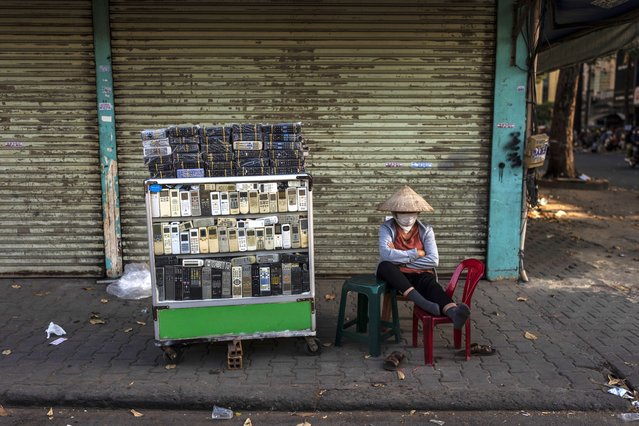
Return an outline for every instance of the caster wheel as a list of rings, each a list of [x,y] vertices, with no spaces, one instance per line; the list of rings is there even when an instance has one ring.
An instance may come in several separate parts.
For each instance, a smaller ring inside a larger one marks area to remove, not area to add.
[[[315,337],[306,337],[306,347],[305,347],[307,355],[315,356],[319,355],[321,352],[321,343],[319,339]]]
[[[183,359],[184,353],[184,348],[179,346],[164,346],[160,348],[163,350],[163,358],[167,364],[178,364]]]

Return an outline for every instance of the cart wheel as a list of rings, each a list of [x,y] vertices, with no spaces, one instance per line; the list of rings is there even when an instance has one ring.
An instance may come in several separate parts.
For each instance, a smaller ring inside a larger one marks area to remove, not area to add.
[[[321,343],[319,339],[315,337],[305,337],[306,343],[306,351],[308,355],[316,356],[320,354],[321,352]]]
[[[173,346],[162,346],[161,348],[163,351],[163,358],[167,364],[176,364],[180,363],[184,355],[184,347],[175,345]]]

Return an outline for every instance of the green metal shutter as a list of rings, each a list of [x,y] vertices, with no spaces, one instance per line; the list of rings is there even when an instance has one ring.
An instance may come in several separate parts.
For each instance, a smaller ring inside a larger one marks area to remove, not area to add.
[[[0,191],[0,276],[72,275],[103,276],[104,251],[97,125],[91,1],[13,1],[3,0],[0,4],[0,168],[2,175]]]
[[[486,248],[489,160],[495,44],[495,6],[493,1],[435,2],[414,1],[288,2],[281,1],[223,2],[174,1],[138,2],[111,0],[111,14],[122,215],[125,262],[143,260],[147,255],[142,186],[146,174],[142,159],[139,137],[140,129],[185,122],[210,123],[302,121],[312,155],[308,168],[314,176],[316,271],[320,274],[346,274],[373,270],[377,261],[377,229],[384,217],[374,207],[406,182],[433,204],[436,212],[424,218],[435,226],[443,270],[450,270],[462,257],[484,257]],[[410,168],[414,162],[432,163],[430,168]]]

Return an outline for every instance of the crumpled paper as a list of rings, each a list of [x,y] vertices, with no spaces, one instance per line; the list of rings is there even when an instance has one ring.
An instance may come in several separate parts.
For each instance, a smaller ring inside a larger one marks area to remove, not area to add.
[[[58,336],[61,336],[66,334],[66,332],[63,328],[56,324],[52,322],[51,321],[48,327],[45,331],[47,335],[46,339],[49,339],[52,333]]]

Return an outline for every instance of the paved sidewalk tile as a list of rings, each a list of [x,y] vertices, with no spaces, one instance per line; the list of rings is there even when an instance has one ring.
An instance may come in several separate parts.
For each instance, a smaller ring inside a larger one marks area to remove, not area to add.
[[[342,278],[322,278],[317,281],[317,333],[323,345],[320,355],[307,356],[303,339],[291,338],[244,342],[244,369],[228,370],[225,342],[187,346],[181,364],[167,370],[161,350],[154,345],[150,300],[123,301],[106,294],[103,287],[88,279],[0,279],[0,290],[5,297],[0,301],[0,351],[11,351],[0,357],[0,404],[42,404],[78,403],[92,405],[130,406],[209,408],[215,403],[245,409],[314,410],[320,408],[338,410],[390,407],[398,409],[627,409],[628,403],[605,392],[601,385],[611,373],[625,376],[631,385],[638,386],[639,311],[626,294],[600,282],[588,287],[590,266],[569,255],[588,248],[588,243],[565,238],[542,239],[533,222],[530,226],[531,240],[526,249],[530,283],[480,281],[472,308],[472,342],[491,345],[497,352],[489,356],[472,356],[469,362],[453,346],[451,325],[437,326],[434,341],[435,366],[425,365],[421,334],[416,349],[411,346],[411,304],[399,303],[402,333],[401,343],[383,342],[381,357],[369,357],[366,345],[344,339],[342,347],[334,347],[335,328]],[[44,331],[51,320],[66,328],[68,340],[58,346],[49,346]],[[396,349],[407,355],[400,365],[401,374],[383,370],[383,358]],[[88,322],[95,311],[107,323],[95,326]],[[347,316],[355,315],[355,298],[349,300]],[[326,300],[325,294],[336,294],[335,300]],[[13,289],[10,284],[20,281],[21,288]]]

